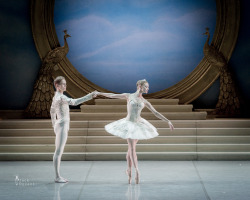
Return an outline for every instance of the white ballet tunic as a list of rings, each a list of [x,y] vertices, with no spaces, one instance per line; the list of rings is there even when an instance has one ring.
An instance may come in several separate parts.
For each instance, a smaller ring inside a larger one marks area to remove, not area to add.
[[[105,126],[105,130],[109,133],[124,139],[136,139],[140,140],[153,138],[159,135],[156,128],[150,123],[146,120],[141,117],[141,112],[145,105],[144,101],[142,100],[137,100],[130,94],[128,98],[127,105],[127,117],[113,122]]]
[[[78,105],[84,102],[92,99],[92,93],[89,94],[83,97],[75,99],[70,98],[59,92],[55,92],[55,96],[53,98],[51,108],[50,110],[52,125],[54,128],[55,134],[57,134],[57,132],[68,131],[69,129],[70,122],[69,105]]]

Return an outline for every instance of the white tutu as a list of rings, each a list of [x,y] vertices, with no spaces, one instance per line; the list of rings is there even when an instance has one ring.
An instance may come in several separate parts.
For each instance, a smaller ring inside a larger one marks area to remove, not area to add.
[[[146,120],[142,118],[140,118],[137,122],[133,122],[126,119],[128,118],[124,118],[106,125],[105,128],[106,131],[111,134],[122,138],[125,139],[129,139],[127,138],[133,139],[137,139],[141,140],[144,139],[148,139],[153,138],[159,135],[156,128],[150,123]]]

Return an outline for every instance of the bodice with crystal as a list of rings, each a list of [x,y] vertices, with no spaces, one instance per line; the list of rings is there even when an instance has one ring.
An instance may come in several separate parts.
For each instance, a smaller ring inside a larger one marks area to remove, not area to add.
[[[59,92],[56,92],[54,97],[53,98],[50,113],[51,113],[51,117],[53,128],[56,122],[57,123],[64,123],[64,122],[69,125],[70,117],[69,109],[69,105],[77,105],[84,102],[89,100],[92,99],[92,93],[89,94],[83,97],[76,99],[74,99],[70,98]]]
[[[139,122],[137,121],[141,119],[141,112],[145,105],[142,99],[139,98],[134,96],[135,95],[129,95],[128,101],[127,104],[127,115],[126,119],[133,122]]]

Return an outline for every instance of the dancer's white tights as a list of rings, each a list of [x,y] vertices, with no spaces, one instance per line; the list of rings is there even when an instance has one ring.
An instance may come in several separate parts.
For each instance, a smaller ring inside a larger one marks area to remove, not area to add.
[[[139,140],[133,139],[127,139],[128,145],[128,150],[126,158],[127,159],[128,169],[131,169],[132,165],[133,165],[137,172],[138,170],[138,162],[136,152],[136,145],[138,141]]]
[[[68,134],[68,127],[66,126],[60,125],[62,124],[57,124],[55,128],[56,139],[55,140],[55,152],[53,158],[53,162],[55,170],[56,176],[56,178],[59,178],[60,176],[60,167],[61,159],[64,149],[67,140]]]

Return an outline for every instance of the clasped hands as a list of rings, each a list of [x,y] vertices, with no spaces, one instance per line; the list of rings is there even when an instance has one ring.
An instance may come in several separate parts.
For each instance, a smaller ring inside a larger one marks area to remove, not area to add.
[[[98,96],[100,92],[96,91],[95,91],[90,94],[92,94],[92,98],[94,98]]]

